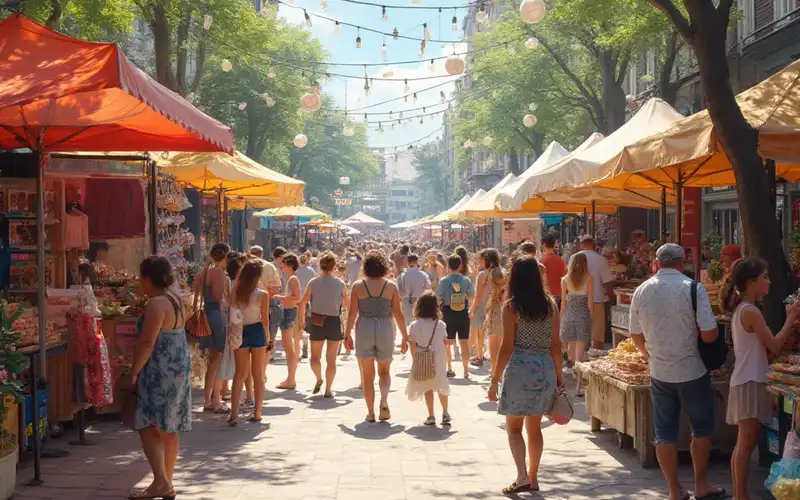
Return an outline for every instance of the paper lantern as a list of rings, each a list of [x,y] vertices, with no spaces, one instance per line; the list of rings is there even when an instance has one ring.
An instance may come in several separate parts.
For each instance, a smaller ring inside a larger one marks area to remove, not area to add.
[[[523,0],[520,5],[519,10],[522,21],[527,24],[536,24],[542,21],[546,13],[546,6],[544,0]]]
[[[487,13],[483,10],[479,10],[477,14],[476,15],[476,21],[480,23],[484,23],[488,21],[489,18]]]
[[[458,75],[463,73],[465,68],[465,64],[464,60],[460,57],[454,54],[448,57],[445,62],[445,69],[449,75]]]
[[[489,147],[493,143],[493,139],[491,136],[487,136],[483,138],[483,142],[482,140],[484,146]]]
[[[311,93],[304,94],[301,98],[300,103],[303,110],[307,112],[314,112],[320,109],[322,103],[322,99],[319,93],[319,89],[315,88]]]
[[[527,39],[525,43],[525,47],[532,50],[537,48],[539,44],[539,40],[535,37],[531,37]]]
[[[528,107],[529,111],[536,111],[538,108],[537,104],[532,102],[533,103],[530,103]]]
[[[226,72],[230,72],[232,69],[232,63],[227,59],[223,59],[221,62],[221,67],[222,71]]]
[[[537,119],[535,115],[530,114],[526,114],[523,119],[523,125],[528,128],[530,128],[534,127],[537,122]]]
[[[308,140],[307,136],[301,133],[295,136],[294,141],[294,145],[299,148],[303,148],[307,145],[308,141]]]
[[[351,137],[353,136],[355,131],[353,127],[349,125],[346,125],[343,129],[343,135],[346,137]]]
[[[247,105],[247,103],[245,102],[241,102],[240,104],[239,102],[238,108],[240,111],[244,111],[246,109]]]

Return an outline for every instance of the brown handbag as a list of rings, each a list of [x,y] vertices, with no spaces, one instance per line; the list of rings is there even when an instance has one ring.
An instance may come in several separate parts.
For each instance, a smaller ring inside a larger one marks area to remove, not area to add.
[[[311,313],[310,318],[310,324],[316,327],[323,327],[325,322],[326,316],[321,314],[313,313]]]
[[[189,335],[196,337],[207,337],[211,335],[212,331],[204,310],[204,297],[206,276],[211,266],[209,266],[204,270],[200,290],[200,305],[197,311],[192,314],[185,322],[185,329]]]
[[[120,398],[120,414],[123,425],[129,426],[133,426],[138,402],[137,389],[132,383],[132,379],[129,374],[119,378],[118,390],[118,394]]]

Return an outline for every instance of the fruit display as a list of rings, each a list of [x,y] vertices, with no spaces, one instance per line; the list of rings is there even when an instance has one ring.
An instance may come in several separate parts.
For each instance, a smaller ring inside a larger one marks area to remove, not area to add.
[[[649,365],[644,356],[640,353],[631,339],[626,339],[609,351],[607,356],[591,362],[592,368],[600,373],[604,374],[626,383],[640,385],[650,384]]]
[[[800,498],[800,479],[790,479],[780,478],[772,488],[771,491],[776,500],[791,500]]]

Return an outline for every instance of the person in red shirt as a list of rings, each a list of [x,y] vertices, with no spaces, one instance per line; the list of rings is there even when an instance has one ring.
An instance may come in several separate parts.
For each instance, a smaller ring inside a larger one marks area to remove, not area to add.
[[[560,310],[562,297],[561,286],[561,280],[567,273],[567,267],[564,259],[555,253],[556,237],[552,234],[547,234],[542,238],[543,255],[539,258],[540,262],[546,269],[546,277],[548,284],[548,289],[555,300]]]

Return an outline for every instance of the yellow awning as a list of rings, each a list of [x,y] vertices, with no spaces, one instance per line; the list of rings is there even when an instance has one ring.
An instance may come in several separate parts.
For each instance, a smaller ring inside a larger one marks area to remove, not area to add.
[[[186,183],[200,190],[222,190],[227,197],[235,201],[239,197],[255,197],[265,203],[274,203],[270,206],[297,205],[303,203],[303,194],[304,182],[287,176],[263,166],[237,151],[233,156],[223,153],[164,153],[155,157],[162,172],[172,175],[180,182]]]
[[[287,218],[306,218],[312,220],[317,220],[328,221],[329,217],[327,214],[304,205],[298,206],[286,206],[259,211],[252,215],[262,217]]]
[[[735,178],[729,161],[717,140],[708,111],[702,111],[677,122],[670,128],[625,147],[625,154],[614,159],[610,169],[611,175],[599,181],[598,185],[616,188],[650,188],[660,185],[671,189],[678,180],[685,186],[708,187],[735,185]],[[746,120],[758,131],[758,151],[763,158],[776,160],[776,175],[792,182],[800,181],[800,59],[766,80],[739,94],[736,99]]]

